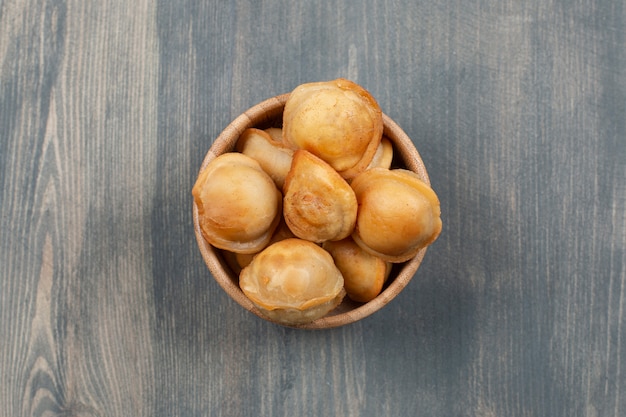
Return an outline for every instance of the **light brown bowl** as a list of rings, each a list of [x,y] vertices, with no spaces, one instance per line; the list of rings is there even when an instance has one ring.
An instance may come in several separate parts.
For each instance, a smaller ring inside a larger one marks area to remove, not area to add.
[[[413,258],[401,264],[395,264],[383,290],[376,298],[366,303],[355,303],[346,296],[341,305],[327,315],[310,323],[291,327],[310,329],[332,328],[349,324],[364,318],[381,309],[402,291],[415,274],[426,252],[425,247]],[[208,163],[223,153],[233,151],[236,141],[244,130],[252,127],[263,128],[282,125],[282,113],[289,94],[283,94],[261,102],[243,113],[230,123],[216,139],[206,155],[200,169],[200,173]],[[238,284],[238,276],[233,272],[224,259],[220,250],[207,243],[202,235],[198,220],[198,210],[194,201],[193,206],[193,219],[196,238],[202,257],[217,283],[239,304],[245,309],[266,320],[271,321],[260,313],[256,306],[245,296]],[[383,133],[394,145],[394,166],[406,168],[417,173],[422,180],[430,185],[429,177],[421,157],[408,136],[392,119],[383,113],[384,128]]]

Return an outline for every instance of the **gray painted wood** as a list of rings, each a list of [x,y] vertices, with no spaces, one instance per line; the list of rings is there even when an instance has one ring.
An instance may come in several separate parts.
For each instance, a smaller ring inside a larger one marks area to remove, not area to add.
[[[0,416],[249,416],[253,415],[440,416],[624,416],[626,412],[626,7],[618,0],[500,2],[495,0],[443,2],[419,1],[160,1],[4,0],[0,6]],[[193,237],[190,190],[205,151],[230,120],[252,105],[304,82],[348,77],[370,90],[384,110],[414,139],[442,202],[444,230],[406,290],[380,312],[358,323],[329,331],[300,331],[278,327],[248,314],[224,294],[204,267]]]

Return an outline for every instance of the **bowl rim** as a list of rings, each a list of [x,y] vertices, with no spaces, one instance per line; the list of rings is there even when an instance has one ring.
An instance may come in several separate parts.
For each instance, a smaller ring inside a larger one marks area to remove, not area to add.
[[[259,309],[250,301],[230,276],[231,271],[219,251],[207,242],[202,235],[199,223],[198,207],[193,200],[192,208],[194,231],[197,243],[203,259],[214,279],[227,294],[243,308],[265,320],[282,326],[303,329],[328,329],[351,324],[371,315],[385,306],[399,294],[413,278],[425,255],[427,247],[423,248],[411,259],[401,264],[401,268],[398,273],[376,298],[366,303],[360,304],[351,310],[328,315],[309,323],[298,325],[287,325],[276,322],[263,315]],[[238,138],[246,128],[259,126],[276,119],[281,115],[290,94],[286,93],[269,98],[253,106],[235,118],[216,138],[207,152],[198,171],[198,176],[210,162],[223,153],[232,151]],[[389,138],[394,146],[394,151],[398,152],[407,169],[417,173],[421,180],[430,186],[430,181],[426,168],[420,155],[412,141],[396,122],[383,112],[383,135]]]

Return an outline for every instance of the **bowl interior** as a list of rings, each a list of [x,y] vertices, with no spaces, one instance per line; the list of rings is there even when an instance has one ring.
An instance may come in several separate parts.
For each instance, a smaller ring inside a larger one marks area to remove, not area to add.
[[[374,299],[366,303],[357,303],[346,297],[341,305],[324,317],[307,324],[289,327],[309,329],[320,329],[337,327],[355,322],[370,315],[383,307],[402,291],[415,274],[426,252],[425,247],[415,257],[404,263],[395,264],[382,292]],[[215,140],[206,155],[200,168],[200,172],[217,156],[233,150],[237,140],[244,130],[251,127],[262,128],[282,126],[282,113],[289,94],[283,94],[264,101],[252,107],[232,121]],[[208,268],[217,282],[238,304],[259,317],[269,321],[244,294],[238,284],[238,275],[229,267],[220,250],[207,243],[203,237],[199,226],[197,205],[193,202],[193,219],[196,238],[202,256]],[[394,153],[392,167],[408,169],[417,173],[422,180],[430,185],[429,178],[421,157],[408,136],[392,119],[383,113],[384,128],[383,133],[393,143]]]

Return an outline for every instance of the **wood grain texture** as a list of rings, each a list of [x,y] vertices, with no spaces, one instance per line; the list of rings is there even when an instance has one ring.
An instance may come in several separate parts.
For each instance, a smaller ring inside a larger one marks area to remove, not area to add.
[[[158,1],[4,0],[0,6],[0,416],[247,416],[251,415],[444,416],[623,416],[626,412],[626,46],[626,8],[620,0],[532,1],[343,1]],[[365,86],[417,145],[442,204],[444,230],[407,288],[383,310],[351,326],[317,332],[281,328],[256,318],[227,297],[205,268],[193,236],[190,190],[207,148],[232,118],[263,99],[289,91],[302,82],[347,77]]]

